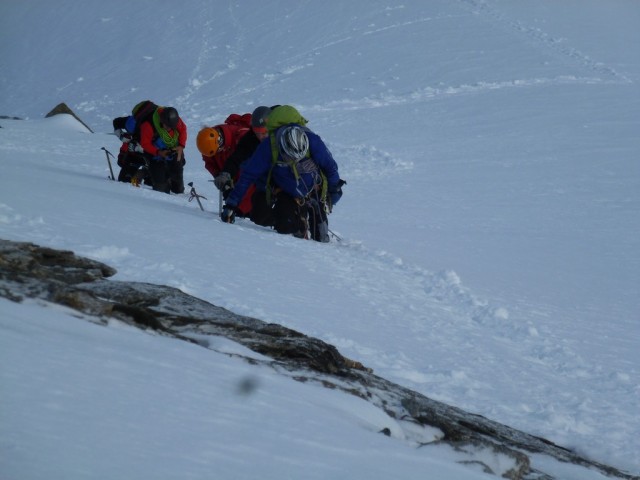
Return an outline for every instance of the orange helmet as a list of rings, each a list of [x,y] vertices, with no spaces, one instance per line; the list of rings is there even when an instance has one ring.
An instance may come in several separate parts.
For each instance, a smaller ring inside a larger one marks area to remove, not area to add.
[[[197,136],[197,147],[201,154],[207,156],[214,156],[223,144],[223,138],[220,131],[214,127],[206,127],[201,129]]]

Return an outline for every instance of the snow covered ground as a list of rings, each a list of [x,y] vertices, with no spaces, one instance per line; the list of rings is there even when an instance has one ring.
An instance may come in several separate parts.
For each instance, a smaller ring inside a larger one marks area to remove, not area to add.
[[[632,1],[601,2],[411,1],[396,6],[386,2],[184,2],[177,11],[165,2],[57,2],[3,2],[0,115],[24,117],[26,121],[0,120],[0,237],[72,250],[116,267],[119,279],[168,284],[237,313],[279,323],[329,342],[382,376],[434,398],[546,438],[613,466],[640,474],[640,29],[640,3]],[[101,470],[104,478],[153,476],[173,479],[179,471],[200,479],[222,470],[221,478],[279,477],[332,478],[408,478],[425,469],[442,478],[478,478],[478,474],[377,434],[383,421],[363,405],[278,378],[226,358],[115,325],[107,330],[70,318],[66,312],[0,301],[0,460],[12,478],[83,477]],[[230,226],[217,221],[217,196],[195,148],[195,136],[202,124],[222,122],[227,114],[279,103],[294,104],[329,145],[348,184],[329,226],[342,240],[323,245],[281,236],[242,220]],[[186,196],[165,195],[109,181],[103,146],[115,153],[119,145],[111,131],[111,120],[145,98],[177,107],[190,129],[185,178],[207,197],[204,213]],[[240,402],[231,384],[246,375],[260,375],[259,392]],[[97,133],[90,134],[70,118],[41,118],[63,100]]]

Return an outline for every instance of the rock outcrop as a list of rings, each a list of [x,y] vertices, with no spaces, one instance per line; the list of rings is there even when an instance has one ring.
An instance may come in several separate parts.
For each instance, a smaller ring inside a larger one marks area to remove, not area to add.
[[[0,295],[16,303],[28,298],[37,298],[70,307],[83,313],[97,323],[107,324],[111,318],[181,340],[208,347],[206,335],[225,336],[271,359],[264,362],[283,374],[303,382],[314,382],[358,396],[383,409],[391,418],[427,428],[440,433],[416,442],[416,448],[446,445],[456,453],[459,462],[479,466],[486,472],[510,479],[554,479],[553,475],[533,468],[529,455],[535,453],[595,470],[611,478],[636,479],[640,478],[589,459],[549,441],[431,399],[379,377],[360,363],[342,356],[334,346],[285,327],[238,315],[170,287],[145,283],[112,281],[107,278],[117,273],[114,269],[102,263],[77,256],[73,252],[41,247],[31,244],[0,240]],[[487,453],[499,458],[500,470],[486,463]],[[390,429],[384,428],[381,433],[390,435]],[[259,362],[254,358],[246,361]]]
[[[49,112],[45,116],[45,118],[49,118],[56,115],[61,114],[68,114],[72,116],[86,128],[89,132],[94,133],[92,129],[82,120],[75,114],[67,104],[63,102],[59,104],[55,107]]]

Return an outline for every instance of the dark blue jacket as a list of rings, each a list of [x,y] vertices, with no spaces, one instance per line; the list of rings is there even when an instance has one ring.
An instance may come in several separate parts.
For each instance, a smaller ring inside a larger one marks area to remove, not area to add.
[[[305,128],[309,142],[309,148],[311,159],[303,159],[296,166],[299,177],[297,183],[293,169],[289,165],[276,163],[271,172],[271,179],[274,185],[280,188],[294,198],[304,198],[317,185],[321,185],[322,179],[318,169],[322,170],[327,179],[329,189],[336,188],[340,179],[337,164],[322,139],[316,134]],[[260,143],[254,153],[241,167],[241,174],[234,188],[226,199],[226,204],[232,207],[237,207],[250,185],[255,183],[259,190],[264,190],[269,171],[272,167],[272,152],[270,140],[268,137]],[[279,154],[278,160],[282,160]]]

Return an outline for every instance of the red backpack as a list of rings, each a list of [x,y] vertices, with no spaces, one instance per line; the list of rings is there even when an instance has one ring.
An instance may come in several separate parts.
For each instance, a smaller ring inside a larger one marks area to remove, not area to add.
[[[233,113],[228,116],[224,123],[228,125],[232,125],[247,129],[251,128],[251,113],[241,114],[243,115]]]
[[[203,156],[207,170],[215,176],[219,174],[222,170],[227,159],[235,150],[239,141],[251,128],[251,113],[241,115],[235,113],[228,116],[224,123],[214,126],[223,133],[224,142],[219,151],[212,157],[207,157]]]

